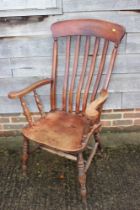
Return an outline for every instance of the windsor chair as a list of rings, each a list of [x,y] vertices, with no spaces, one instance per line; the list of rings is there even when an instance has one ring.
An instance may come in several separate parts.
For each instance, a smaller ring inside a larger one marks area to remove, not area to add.
[[[23,90],[9,93],[9,98],[14,99],[19,98],[26,118],[28,122],[28,126],[23,129],[22,132],[24,137],[23,142],[23,146],[22,167],[24,172],[26,172],[29,155],[29,139],[39,144],[41,148],[53,153],[63,156],[72,160],[77,161],[79,182],[80,183],[82,200],[86,204],[86,174],[93,158],[97,150],[101,148],[99,133],[101,125],[100,118],[101,113],[104,103],[108,97],[108,91],[107,91],[110,79],[117,53],[118,47],[125,33],[125,29],[121,26],[117,24],[101,20],[91,19],[80,19],[76,20],[70,20],[62,21],[52,24],[51,28],[54,42],[53,44],[52,77],[36,82]],[[66,55],[64,65],[65,72],[64,73],[62,89],[62,104],[61,108],[57,107],[57,82],[59,78],[59,72],[58,68],[59,58],[59,39],[62,38],[65,40],[65,47]],[[50,85],[51,91],[50,96],[51,108],[50,112],[46,113],[43,110],[43,106],[36,89],[46,84]],[[35,122],[33,120],[24,96],[33,91],[36,104],[41,115],[40,119]],[[87,161],[84,160],[83,153],[88,147],[88,143],[91,136],[94,137],[95,142]],[[107,57],[110,57],[107,68],[104,69]],[[72,53],[72,39],[74,42],[74,53]],[[107,55],[111,47],[112,48],[111,57]],[[79,60],[82,59],[82,65],[80,70],[79,66]],[[84,46],[81,51],[80,46],[84,44]],[[100,92],[99,96],[96,95]],[[74,60],[72,64],[72,59]]]

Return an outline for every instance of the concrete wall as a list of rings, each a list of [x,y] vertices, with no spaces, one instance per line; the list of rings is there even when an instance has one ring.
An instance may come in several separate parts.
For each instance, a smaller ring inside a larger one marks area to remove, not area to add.
[[[5,1],[0,0],[0,62],[0,113],[18,113],[22,111],[19,102],[14,100],[14,101],[7,98],[7,93],[12,90],[17,90],[23,88],[33,82],[50,75],[51,69],[52,41],[50,27],[52,23],[60,20],[80,18],[98,18],[116,22],[125,26],[127,33],[123,40],[120,48],[118,57],[109,87],[110,97],[104,108],[107,109],[119,109],[140,108],[140,0],[117,0],[119,1],[111,0],[93,0],[75,0],[62,0],[46,1],[48,0],[36,1],[30,0],[26,1],[22,1],[22,4],[17,0],[11,3],[9,0]],[[46,109],[49,109],[49,88],[44,88],[38,92],[45,103]],[[30,94],[27,99],[30,104],[33,111],[37,111],[36,110],[33,104],[33,100]],[[63,57],[61,64],[63,67]]]

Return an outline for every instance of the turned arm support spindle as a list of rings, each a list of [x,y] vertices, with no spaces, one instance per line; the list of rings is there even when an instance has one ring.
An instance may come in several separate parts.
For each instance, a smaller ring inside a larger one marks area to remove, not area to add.
[[[42,116],[44,115],[43,111],[43,107],[40,100],[38,95],[37,94],[35,89],[36,89],[42,86],[48,84],[50,84],[54,81],[51,79],[46,79],[38,81],[27,87],[19,91],[14,91],[9,93],[8,96],[10,99],[14,99],[19,98],[21,103],[21,105],[23,109],[24,114],[30,126],[33,126],[33,123],[30,111],[24,98],[24,96],[33,91],[34,93],[35,100],[38,108],[41,115]]]
[[[33,89],[35,101],[41,116],[43,116],[41,117],[45,116],[45,114],[43,110],[43,106],[39,97],[35,89],[34,91]]]
[[[22,96],[20,99],[21,105],[23,109],[24,114],[28,122],[31,127],[33,126],[33,123],[30,111],[26,103],[26,102]]]

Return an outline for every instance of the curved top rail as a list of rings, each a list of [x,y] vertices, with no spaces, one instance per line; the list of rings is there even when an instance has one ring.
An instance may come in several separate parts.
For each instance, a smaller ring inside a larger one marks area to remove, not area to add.
[[[70,20],[60,21],[53,24],[52,24],[51,28],[53,35],[55,38],[63,36],[76,35],[92,35],[98,37],[104,38],[117,44],[119,44],[123,37],[125,33],[125,28],[122,26],[118,24],[102,20],[94,19],[73,19],[75,20]]]

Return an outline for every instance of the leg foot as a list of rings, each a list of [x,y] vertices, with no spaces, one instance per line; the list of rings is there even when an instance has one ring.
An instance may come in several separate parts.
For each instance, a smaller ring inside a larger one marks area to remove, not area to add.
[[[84,161],[82,153],[79,153],[78,156],[78,169],[79,177],[79,181],[81,188],[81,195],[83,203],[86,208],[87,205],[87,197],[86,182],[86,175],[85,170]]]
[[[23,175],[27,175],[27,164],[29,156],[29,140],[24,137],[23,142],[23,150],[22,161],[22,165]]]

